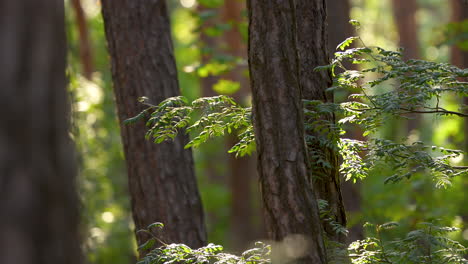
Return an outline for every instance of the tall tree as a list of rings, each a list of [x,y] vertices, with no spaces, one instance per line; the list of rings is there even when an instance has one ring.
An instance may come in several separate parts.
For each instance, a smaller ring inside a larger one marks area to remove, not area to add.
[[[91,42],[89,36],[89,32],[85,13],[81,4],[81,0],[72,0],[71,3],[75,14],[76,24],[79,36],[79,49],[83,75],[88,79],[92,79],[92,74],[94,70],[94,66],[92,53]]]
[[[121,125],[121,130],[128,170],[129,184],[132,204],[133,218],[137,229],[141,229],[153,222],[158,221],[166,224],[162,239],[168,242],[183,242],[192,247],[200,247],[206,243],[206,234],[202,207],[193,168],[192,154],[190,149],[183,149],[189,138],[182,133],[173,141],[157,145],[145,139],[145,128],[143,123],[130,126]],[[179,89],[166,2],[157,0],[102,0],[102,9],[108,46],[111,57],[112,72],[118,113],[120,122],[141,112],[143,107],[136,103],[139,96],[145,96],[157,103],[168,97],[179,95]],[[136,236],[140,243],[144,241],[144,236],[140,234]]]
[[[326,39],[324,33],[326,11],[324,1],[314,0],[283,1],[275,0],[249,0],[248,4],[249,20],[249,48],[248,53],[253,99],[254,128],[256,137],[258,160],[258,170],[261,184],[267,232],[270,238],[276,240],[290,239],[294,235],[300,235],[306,242],[301,244],[305,251],[298,252],[296,263],[326,263],[326,258],[317,203],[309,171],[307,150],[304,141],[303,108],[302,99],[313,97],[315,93],[323,95],[330,78],[323,75],[307,80],[302,76],[306,73],[305,64],[309,65],[308,71],[312,71],[315,61],[303,61],[309,59],[304,49],[308,48],[326,63]],[[308,43],[305,38],[299,39],[299,35],[306,33],[304,27],[309,27],[308,37],[315,37],[319,39]],[[316,87],[314,91],[308,85]],[[302,61],[302,56],[307,56]]]
[[[350,23],[350,12],[351,6],[349,0],[327,0],[328,41],[330,57],[332,58],[337,47],[342,41],[351,36],[354,36],[355,33]],[[349,181],[342,181],[341,185],[344,204],[348,215],[357,214],[361,209],[360,183],[353,183]],[[348,226],[349,234],[347,240],[349,242],[355,241],[363,238],[363,230],[361,224],[363,223],[357,223],[352,226]],[[356,125],[350,128],[348,137],[360,140],[366,140],[362,137],[362,133]],[[351,69],[355,67],[354,65],[345,65]]]
[[[231,214],[231,235],[233,242],[233,248],[237,250],[245,250],[247,245],[253,240],[259,239],[260,232],[254,232],[260,229],[254,227],[253,219],[258,214],[254,207],[253,199],[260,197],[253,196],[251,192],[252,180],[257,178],[256,174],[254,158],[250,156],[238,157],[234,155],[229,155],[229,159],[230,177],[229,182],[232,195]],[[242,13],[245,9],[245,2],[237,0],[225,0],[221,12],[222,18],[225,23],[229,23],[233,26],[224,33],[223,37],[226,44],[226,52],[231,55],[240,59],[246,59],[247,55],[247,49],[239,29],[240,25],[244,19]],[[248,83],[248,79],[244,73],[246,67],[238,64],[235,68],[222,77],[240,84],[240,89],[232,95],[237,102],[244,103],[250,92],[250,88]],[[238,142],[235,136],[230,135],[228,141],[229,148]]]
[[[64,4],[63,0],[47,1],[26,0],[22,1],[9,0],[0,2],[0,81],[2,85],[0,89],[0,117],[4,123],[0,127],[0,263],[14,263],[18,264],[47,263],[81,263],[82,259],[80,251],[78,201],[75,185],[76,172],[72,145],[68,133],[68,123],[69,105],[67,101],[65,69],[66,47],[64,19]]]
[[[327,14],[325,1],[311,1],[301,0],[296,2],[296,6],[295,19],[297,24],[293,30],[295,33],[296,48],[299,71],[297,76],[302,93],[302,98],[308,100],[319,100],[323,102],[329,102],[333,101],[333,95],[325,91],[330,86],[332,82],[330,74],[324,71],[317,72],[313,69],[318,66],[329,64],[328,39],[328,31],[326,25],[326,20]],[[316,195],[318,199],[326,200],[329,204],[332,216],[338,224],[346,227],[346,216],[341,191],[338,157],[338,153],[332,148],[323,146],[319,140],[327,136],[322,133],[313,132],[313,129],[307,129],[306,133],[309,156],[309,161],[311,165],[309,169],[313,182]],[[328,237],[335,241],[341,242],[345,242],[346,238],[343,234],[339,234],[327,223],[323,221],[323,225]],[[330,115],[321,118],[333,121],[334,116]],[[329,166],[320,165],[320,160],[326,161]]]
[[[416,12],[418,8],[417,0],[392,0],[393,11],[394,19],[395,26],[396,26],[399,38],[399,42],[398,45],[403,48],[403,57],[405,60],[414,59],[420,59],[420,45],[418,35],[418,31],[417,22],[415,16]],[[418,115],[410,115],[411,119],[407,121],[406,129],[408,133],[414,130],[417,130],[421,121],[421,117]]]
[[[418,7],[417,0],[392,0],[393,12],[395,24],[398,32],[399,38],[399,46],[404,48],[403,56],[405,60],[412,59],[418,59],[420,56],[420,51],[417,31],[417,23],[415,17],[416,12]]]
[[[459,23],[468,23],[468,2],[463,0],[451,0],[451,10],[452,22]],[[451,50],[451,63],[461,68],[468,68],[468,46],[467,50],[463,50],[455,44]],[[464,149],[467,150],[468,148],[468,120],[465,120],[464,125],[464,136],[465,134],[464,143]],[[462,216],[465,227],[468,226],[468,211],[465,209],[460,212],[461,216]],[[462,100],[461,105],[468,106],[468,97],[465,96]],[[468,182],[466,178],[463,184],[468,187]],[[468,32],[457,32],[461,34],[465,34]],[[465,159],[468,160],[468,158]]]

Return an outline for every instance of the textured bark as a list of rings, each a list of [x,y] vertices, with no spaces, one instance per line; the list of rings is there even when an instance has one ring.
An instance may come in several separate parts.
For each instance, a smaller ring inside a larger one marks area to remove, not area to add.
[[[76,171],[72,145],[68,133],[68,125],[69,105],[67,101],[65,69],[66,48],[63,1],[7,0],[0,2],[0,100],[2,125],[0,127],[0,263],[31,264],[46,264],[81,263],[82,259],[80,251],[78,201],[75,181]]]
[[[72,0],[71,3],[73,7],[76,19],[76,25],[78,30],[79,36],[79,49],[81,62],[83,69],[83,74],[87,79],[91,79],[94,70],[94,66],[91,45],[89,37],[89,32],[88,28],[85,14],[83,9],[81,5],[81,0]]]
[[[168,142],[157,145],[144,138],[146,129],[143,123],[129,126],[121,125],[121,130],[127,164],[133,215],[136,228],[140,229],[155,221],[166,223],[162,239],[167,242],[181,242],[193,247],[200,247],[206,243],[206,235],[203,212],[193,168],[192,151],[183,149],[188,140],[186,135],[181,134],[172,142]],[[155,0],[105,0],[101,2],[106,34],[111,60],[114,89],[120,122],[139,113],[143,109],[137,102],[137,97],[146,96],[156,104],[168,97],[179,95],[179,90],[167,9],[165,1]],[[136,237],[141,244],[144,238],[140,233]]]
[[[326,65],[329,63],[328,46],[328,37],[326,23],[326,5],[324,0],[296,0],[297,38],[297,57],[299,65],[299,71],[298,76],[303,94],[303,99],[312,100],[319,100],[325,102],[329,102],[333,101],[333,95],[326,93],[326,89],[330,86],[332,82],[330,74],[325,71],[316,72],[313,69],[318,66]],[[338,153],[329,148],[321,147],[318,140],[311,140],[308,144],[309,153],[318,151],[324,153],[326,161],[331,165],[330,170],[320,165],[312,157],[310,160],[310,173],[312,174],[315,192],[318,199],[322,199],[328,201],[332,213],[335,220],[343,226],[346,226],[346,216],[341,191],[338,158]],[[328,223],[324,222],[323,225],[328,237],[335,241],[345,242],[346,238],[344,235],[336,234]],[[316,138],[325,137],[326,135],[317,134],[310,130],[305,133],[308,138]],[[333,120],[334,116],[324,116],[325,119]]]
[[[253,98],[254,125],[256,138],[258,159],[258,169],[261,185],[267,231],[270,238],[276,240],[282,240],[291,245],[290,240],[299,237],[305,241],[300,244],[304,250],[296,254],[296,263],[326,263],[326,256],[322,236],[322,232],[316,199],[308,172],[307,163],[307,152],[304,140],[304,125],[301,88],[304,84],[301,76],[303,72],[302,68],[306,62],[300,61],[305,44],[296,37],[303,32],[297,29],[299,25],[311,27],[315,37],[321,37],[321,17],[317,15],[325,9],[301,10],[299,3],[310,1],[320,6],[321,1],[313,1],[249,0],[248,4],[249,18],[249,65]],[[304,19],[307,11],[316,15]],[[318,52],[318,46],[309,46],[314,52]],[[321,80],[308,81],[311,85]]]
[[[344,40],[349,37],[355,35],[353,28],[349,22],[350,18],[350,5],[349,0],[327,0],[328,42],[330,57],[332,58],[337,46]],[[343,200],[347,215],[358,214],[361,210],[361,204],[360,183],[353,183],[349,181],[342,181],[341,185]],[[358,222],[352,226],[348,226],[349,233],[346,241],[349,243],[363,238],[364,236],[362,225],[363,223]],[[362,131],[356,126],[354,126],[349,129],[351,130],[348,137],[360,140],[365,140],[362,136]],[[349,63],[345,66],[349,69],[355,69],[354,65]]]

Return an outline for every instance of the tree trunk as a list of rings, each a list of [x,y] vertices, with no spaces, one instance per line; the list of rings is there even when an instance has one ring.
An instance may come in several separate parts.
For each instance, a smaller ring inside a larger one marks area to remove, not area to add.
[[[330,56],[333,57],[333,55],[336,50],[337,45],[339,44],[347,38],[354,35],[354,31],[351,24],[349,23],[350,17],[350,4],[349,0],[327,0],[327,7],[328,35],[328,41]]]
[[[68,135],[68,118],[70,110],[67,100],[65,71],[66,48],[63,1],[7,0],[0,2],[0,84],[0,117],[2,121],[0,128],[0,263],[31,264],[35,263],[44,264],[83,263],[80,250],[78,200],[75,181],[76,171],[72,143]]]
[[[253,196],[251,190],[252,180],[257,178],[256,174],[254,158],[250,156],[240,157],[235,157],[235,155],[229,155],[230,181],[230,187],[232,195],[231,214],[231,223],[230,227],[233,245],[234,250],[246,250],[249,243],[253,240],[260,239],[261,232],[254,232],[262,228],[255,228],[253,224],[253,220],[259,210],[254,211],[253,204],[253,200],[259,196]],[[227,45],[226,53],[239,58],[247,58],[247,48],[238,29],[238,24],[242,22],[242,11],[246,9],[244,2],[237,0],[225,0],[221,13],[224,23],[232,23],[232,28],[224,33],[224,41]],[[222,77],[240,83],[240,90],[233,94],[234,99],[243,105],[250,92],[248,79],[243,73],[245,67],[239,65]],[[228,136],[228,148],[232,147],[238,141],[234,135]]]
[[[193,169],[192,151],[184,148],[189,138],[182,133],[174,141],[156,145],[144,138],[146,127],[141,123],[129,126],[121,125],[121,130],[128,170],[133,216],[137,230],[145,227],[150,223],[158,221],[166,224],[162,238],[166,242],[181,242],[193,247],[203,246],[206,242],[206,234],[202,206]],[[108,46],[111,57],[112,72],[119,119],[121,124],[123,120],[138,114],[144,108],[136,102],[140,96],[146,96],[156,104],[169,97],[179,95],[179,89],[168,15],[165,1],[157,0],[102,0],[102,9]],[[141,233],[137,235],[138,243],[143,243],[144,238]]]
[[[299,69],[298,76],[303,94],[303,99],[310,100],[319,100],[325,102],[329,102],[333,101],[333,95],[326,93],[326,89],[330,86],[332,82],[330,74],[324,71],[317,72],[313,69],[318,66],[328,65],[329,61],[328,48],[328,36],[326,26],[326,8],[325,1],[300,0],[296,1],[297,11],[296,17],[297,23],[297,32],[296,34]],[[330,148],[323,147],[319,142],[318,138],[324,138],[328,135],[318,134],[308,129],[306,136],[311,139],[308,143],[308,148],[311,166],[310,173],[312,175],[315,192],[318,199],[326,200],[329,204],[333,218],[343,226],[346,226],[346,216],[341,191],[339,169],[339,156],[337,152]],[[345,242],[347,238],[342,234],[337,234],[328,223],[324,222],[323,225],[328,237],[334,241]],[[323,159],[331,165],[331,168],[326,168],[318,163],[318,159],[313,158],[319,152]],[[333,122],[334,116],[322,117]]]
[[[307,152],[304,140],[304,126],[302,96],[302,64],[300,60],[304,45],[297,37],[302,33],[298,26],[311,26],[314,37],[322,37],[324,18],[316,15],[325,13],[324,7],[320,5],[321,1],[310,0],[296,1],[264,0],[249,0],[248,4],[249,20],[249,65],[253,98],[253,110],[258,159],[258,169],[262,191],[267,232],[270,238],[276,240],[284,240],[285,246],[296,247],[291,258],[296,258],[295,263],[326,263],[326,257],[317,203],[307,166]],[[301,10],[303,2],[314,2],[315,7],[310,10]],[[309,46],[315,53],[322,53],[327,47],[313,46],[313,42]],[[305,17],[304,11],[314,12],[314,16]],[[326,89],[318,84],[313,83],[321,89]],[[321,82],[316,79],[310,82]],[[295,2],[302,3],[298,6]]]
[[[418,7],[417,0],[392,0],[394,19],[397,30],[399,37],[399,46],[403,48],[403,60],[416,59],[420,59],[420,50],[419,45],[417,25],[415,17],[416,12]],[[408,133],[418,129],[421,123],[421,116],[416,114],[407,115],[410,119],[406,122],[406,129]]]
[[[460,22],[468,20],[468,2],[463,0],[451,0],[452,18],[452,22]],[[468,50],[462,50],[455,45],[451,48],[451,63],[458,67],[463,69],[468,67]],[[464,143],[464,150],[468,150],[468,120],[465,119],[464,124],[464,136],[465,134]],[[464,207],[466,209],[462,209],[460,213],[462,217],[465,228],[468,227],[468,210]],[[468,106],[468,97],[465,96],[462,100],[461,105]],[[468,187],[468,182],[465,177],[465,179],[463,183],[465,187]],[[465,157],[465,161],[468,161],[468,157]]]
[[[349,22],[350,18],[350,5],[349,0],[327,0],[328,13],[327,19],[328,21],[328,39],[330,56],[332,59],[338,45],[347,38],[355,35],[354,29]],[[354,183],[350,181],[342,181],[341,186],[344,204],[348,217],[349,215],[358,214],[361,210],[361,205],[360,182]],[[352,226],[348,226],[349,233],[347,239],[348,243],[364,238],[362,223],[358,222]],[[365,140],[362,136],[362,131],[356,126],[351,126],[348,137],[360,140]],[[355,69],[356,67],[352,64],[349,63],[345,66],[349,69]]]
[[[417,26],[415,16],[417,9],[417,0],[392,0],[394,18],[399,37],[399,46],[404,48],[403,55],[404,60],[413,59],[417,59],[420,57],[420,53],[418,37]]]
[[[88,28],[85,14],[81,4],[81,0],[72,0],[71,2],[74,10],[77,28],[79,36],[79,50],[82,67],[83,74],[87,79],[91,80],[94,69],[94,65],[93,61],[92,50],[89,36],[89,32]]]

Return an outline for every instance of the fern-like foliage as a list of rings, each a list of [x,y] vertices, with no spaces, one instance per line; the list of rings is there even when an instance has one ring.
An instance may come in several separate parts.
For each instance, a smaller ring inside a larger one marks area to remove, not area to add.
[[[386,224],[378,225],[366,224],[366,226],[371,228],[374,236],[370,236],[363,240],[353,242],[349,247],[349,254],[353,264],[371,264],[375,263],[402,264],[440,264],[445,263],[449,264],[462,263],[468,263],[468,260],[462,256],[468,252],[466,248],[458,242],[448,238],[448,234],[458,230],[452,227],[442,227],[429,222],[424,222],[419,224],[419,229],[414,230],[406,234],[405,238],[388,241],[383,240],[383,233],[398,227],[398,223],[391,222]]]
[[[402,143],[376,137],[377,131],[389,118],[397,118],[408,119],[410,114],[431,114],[443,116],[455,116],[461,118],[467,118],[466,105],[457,110],[447,110],[442,104],[442,97],[454,96],[463,97],[468,95],[468,69],[460,69],[449,64],[415,60],[404,61],[400,52],[388,51],[378,47],[367,47],[359,37],[351,37],[341,43],[337,48],[341,50],[335,53],[335,57],[330,65],[319,67],[315,70],[330,70],[335,73],[335,69],[340,68],[343,72],[335,75],[334,84],[329,90],[345,90],[352,93],[346,101],[339,103],[305,102],[315,107],[307,110],[319,114],[334,112],[338,117],[338,123],[329,123],[330,131],[341,135],[345,134],[345,124],[352,124],[359,125],[363,131],[363,135],[368,137],[367,141],[351,140],[342,136],[338,144],[343,160],[340,170],[346,179],[364,179],[370,169],[383,164],[392,165],[394,169],[394,175],[388,175],[386,182],[396,182],[408,178],[419,172],[427,172],[432,175],[437,187],[448,187],[454,177],[468,174],[468,166],[452,166],[451,160],[462,155],[464,151],[447,149],[440,147],[427,145],[422,142]],[[362,64],[361,70],[347,70],[344,62],[351,62],[355,64]],[[362,47],[344,49],[356,40],[360,42]],[[393,90],[384,88],[389,85],[394,86]]]
[[[437,187],[448,187],[454,177],[468,174],[468,166],[452,166],[451,161],[465,152],[427,145],[422,142],[403,143],[377,137],[375,132],[390,118],[406,118],[410,114],[431,114],[464,118],[468,116],[463,107],[458,111],[445,109],[440,98],[447,96],[468,96],[468,69],[460,69],[449,64],[415,60],[404,61],[399,52],[385,50],[378,47],[367,47],[359,37],[351,37],[341,43],[331,64],[319,67],[315,70],[334,70],[340,67],[344,72],[335,75],[334,84],[329,90],[337,90],[342,89],[353,92],[346,101],[339,103],[326,103],[319,101],[304,101],[306,139],[309,157],[313,164],[314,175],[327,174],[337,166],[338,161],[332,159],[333,153],[338,152],[342,155],[340,170],[345,178],[354,181],[365,178],[369,170],[384,164],[394,166],[394,175],[388,175],[386,182],[398,182],[420,172],[427,172],[432,176]],[[221,136],[227,133],[236,133],[240,140],[228,151],[241,156],[252,152],[255,148],[254,130],[251,122],[252,109],[239,106],[230,96],[203,97],[190,103],[183,97],[179,96],[166,99],[157,106],[141,101],[149,107],[135,117],[126,121],[130,124],[149,114],[147,138],[151,138],[157,143],[174,138],[179,132],[184,130],[193,134],[193,138],[186,147],[196,147],[213,137]],[[345,137],[345,129],[347,124],[359,125],[363,131],[363,135],[368,137],[366,141],[352,140]],[[347,70],[344,65],[348,61],[357,64],[362,64],[362,70]],[[360,41],[362,47],[345,49],[355,41]],[[388,84],[394,85],[394,89],[383,89]]]
[[[191,141],[185,146],[186,148],[199,146],[211,138],[225,135],[227,133],[236,133],[240,141],[232,147],[229,152],[241,156],[251,153],[255,148],[255,141],[251,118],[252,115],[250,106],[245,108],[239,105],[231,98],[227,96],[221,95],[212,97],[203,97],[189,103],[185,97],[180,96],[168,98],[156,106],[146,103],[145,99],[141,100],[149,107],[135,117],[127,120],[126,123],[132,123],[142,119],[145,115],[149,114],[150,116],[146,123],[149,128],[146,134],[147,139],[153,138],[155,143],[160,143],[164,141],[174,139],[181,130],[195,135]]]
[[[193,249],[184,244],[167,244],[157,238],[157,233],[153,229],[154,226],[163,227],[162,223],[155,223],[140,231],[151,235],[150,239],[139,247],[139,250],[149,250],[149,252],[136,263],[139,264],[149,264],[172,263],[195,264],[206,264],[210,263],[225,264],[258,264],[271,263],[270,255],[271,251],[271,247],[261,242],[257,242],[254,247],[246,251],[239,255],[230,254],[225,252],[222,246],[213,244],[211,243],[206,246],[197,249]],[[154,245],[158,242],[163,245],[155,248]]]

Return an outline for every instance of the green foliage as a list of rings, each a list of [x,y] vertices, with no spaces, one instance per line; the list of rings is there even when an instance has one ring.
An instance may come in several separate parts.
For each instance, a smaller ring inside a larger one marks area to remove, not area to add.
[[[194,264],[199,263],[237,264],[253,264],[272,263],[269,258],[271,251],[271,247],[261,242],[256,242],[255,247],[246,251],[239,255],[230,254],[223,251],[223,247],[218,245],[210,244],[207,245],[198,249],[193,249],[183,244],[167,244],[158,239],[156,232],[152,231],[152,227],[151,225],[146,229],[141,231],[151,235],[150,239],[139,247],[140,250],[153,249],[137,262],[137,264],[148,264],[171,263],[190,263]],[[157,242],[163,245],[156,248],[153,248]],[[155,223],[159,226],[163,225],[160,223]]]
[[[337,243],[328,246],[328,263],[339,263],[368,264],[376,263],[401,264],[436,263],[468,263],[463,256],[468,250],[458,242],[449,238],[449,233],[456,231],[456,228],[448,227],[442,227],[430,222],[419,223],[419,228],[408,233],[401,239],[389,240],[384,239],[384,233],[398,227],[398,223],[390,222],[380,225],[366,224],[365,226],[371,229],[372,235],[362,240],[355,241],[349,245],[348,249]],[[271,256],[271,246],[261,242],[256,242],[254,247],[238,255],[231,254],[224,252],[222,246],[211,244],[197,249],[193,249],[183,244],[167,244],[159,239],[158,235],[164,225],[160,223],[153,223],[145,229],[137,231],[149,234],[150,238],[137,249],[148,252],[136,264],[183,263],[190,264],[221,263],[230,264],[249,264],[272,263]],[[322,216],[326,216],[327,202],[319,199],[319,204]]]
[[[338,234],[348,235],[349,231],[343,226],[335,220],[328,203],[326,200],[318,199],[317,201],[319,209],[320,217],[323,220],[330,225],[330,226],[335,233]]]
[[[125,121],[127,123],[133,123],[143,118],[147,112],[151,112],[150,117],[145,124],[150,127],[146,135],[147,139],[152,138],[156,144],[167,140],[175,139],[180,130],[185,129],[186,132],[192,132],[196,134],[191,141],[185,147],[197,147],[206,142],[211,138],[222,136],[227,133],[236,133],[240,140],[237,144],[232,147],[229,152],[242,156],[251,153],[255,148],[255,144],[251,122],[251,108],[244,108],[240,106],[229,97],[222,95],[218,96],[200,98],[190,103],[182,96],[168,98],[156,106],[148,104],[148,108],[138,115]],[[192,121],[194,114],[200,115],[196,121]]]
[[[359,37],[351,37],[336,47],[342,51],[335,52],[335,58],[330,65],[317,67],[317,70],[330,70],[334,73],[335,81],[330,91],[348,90],[353,92],[346,101],[339,103],[326,103],[318,101],[304,101],[305,127],[307,134],[306,142],[320,148],[309,150],[315,164],[330,169],[333,165],[328,162],[326,150],[339,151],[342,158],[340,172],[346,179],[355,181],[366,178],[370,172],[389,173],[384,183],[396,183],[406,179],[412,179],[426,175],[431,175],[436,187],[449,187],[456,177],[460,178],[468,173],[468,168],[464,166],[455,166],[453,160],[462,156],[463,152],[433,145],[422,141],[406,139],[400,141],[379,136],[379,131],[390,119],[410,120],[411,115],[436,115],[440,118],[451,117],[466,118],[465,109],[455,109],[447,107],[443,98],[457,96],[462,98],[468,94],[468,70],[460,69],[448,64],[416,60],[403,61],[400,52],[390,51],[377,47],[366,47]],[[254,134],[251,122],[251,108],[241,108],[228,96],[218,96],[198,99],[190,103],[182,97],[169,98],[157,106],[151,105],[140,115],[128,122],[132,122],[151,114],[147,124],[150,128],[147,135],[157,142],[173,139],[181,129],[197,133],[194,138],[186,147],[198,146],[213,137],[236,131],[241,141],[229,151],[242,155],[254,149]],[[430,223],[420,223],[418,229],[408,232],[405,238],[387,241],[382,234],[385,230],[393,228],[395,224],[378,225],[375,230],[376,235],[353,243],[350,248],[352,263],[465,263],[461,256],[467,251],[461,244],[449,238],[448,233],[457,229],[440,227]],[[339,233],[345,233],[346,229],[338,224],[329,215],[327,201],[319,201],[321,216]],[[361,126],[366,140],[345,139],[347,129],[349,124]],[[157,254],[176,256],[176,252],[187,250],[186,246],[173,246],[177,250],[158,251]],[[347,70],[345,61],[361,65],[361,70]],[[338,254],[348,255],[339,245],[335,247],[338,256],[333,260],[346,258]],[[354,41],[360,41],[362,46],[347,49]],[[335,68],[342,68],[343,72],[335,74]]]
[[[334,85],[329,90],[335,90],[344,89],[359,93],[351,94],[347,101],[337,104],[331,103],[309,102],[309,113],[326,114],[332,111],[340,117],[337,124],[330,122],[329,126],[335,133],[344,134],[345,124],[357,124],[364,130],[363,136],[368,136],[367,142],[342,138],[339,145],[343,160],[341,171],[347,179],[363,179],[371,168],[384,164],[391,165],[394,170],[394,174],[387,177],[386,182],[397,182],[403,179],[408,178],[418,172],[427,171],[432,175],[437,187],[446,187],[450,184],[453,177],[467,175],[468,167],[460,166],[452,166],[451,161],[464,153],[462,151],[427,145],[419,141],[402,143],[374,136],[389,118],[409,119],[409,114],[434,114],[442,116],[455,116],[464,118],[468,116],[463,111],[449,110],[442,105],[441,98],[455,95],[461,97],[468,95],[468,82],[465,81],[468,76],[468,69],[460,69],[449,64],[415,60],[403,61],[400,52],[388,51],[378,47],[372,48],[365,46],[359,37],[352,37],[341,43],[338,48],[342,50],[356,40],[360,40],[364,46],[345,50],[335,53],[335,58],[330,65],[320,67],[316,70],[340,68],[345,71],[336,76]],[[362,65],[362,70],[347,70],[344,65],[346,61]],[[381,86],[390,83],[396,88],[378,93]]]
[[[382,238],[384,233],[399,226],[398,223],[392,222],[379,225],[366,224],[367,227],[373,228],[374,236],[370,236],[362,240],[353,242],[349,247],[349,254],[353,264],[361,264],[384,263],[393,264],[444,263],[467,263],[468,260],[462,256],[468,252],[465,247],[458,242],[448,238],[448,234],[457,230],[456,228],[438,226],[433,223],[425,222],[418,224],[419,228],[408,233],[404,238],[388,241]]]
[[[327,161],[325,150],[339,151],[343,159],[340,170],[345,177],[354,181],[365,178],[371,169],[382,164],[391,165],[395,173],[388,176],[385,182],[398,182],[422,171],[431,173],[437,187],[446,187],[450,185],[452,177],[468,175],[468,167],[451,165],[451,160],[461,155],[462,151],[427,145],[419,141],[407,143],[402,143],[374,136],[379,128],[391,117],[406,119],[408,114],[435,114],[443,116],[453,115],[460,117],[468,116],[462,112],[445,109],[439,100],[443,97],[453,95],[464,96],[468,95],[468,82],[460,81],[468,76],[468,70],[463,70],[448,64],[415,60],[403,61],[400,53],[379,48],[370,48],[365,46],[349,49],[335,53],[335,58],[330,65],[318,67],[318,70],[341,68],[345,71],[336,76],[334,85],[330,90],[347,89],[361,92],[350,95],[347,101],[340,103],[325,103],[318,101],[305,101],[306,131],[313,131],[307,135],[306,142],[313,142],[314,147],[318,144],[321,148],[311,150],[309,154],[314,163],[326,168],[334,166]],[[151,106],[139,115],[126,121],[132,122],[143,117],[149,111],[153,111],[146,125],[150,127],[146,137],[153,137],[156,143],[175,138],[180,129],[186,128],[188,132],[200,131],[186,147],[196,147],[213,137],[220,136],[235,130],[239,131],[240,142],[229,151],[240,155],[250,154],[254,147],[254,136],[251,121],[251,108],[242,108],[230,98],[226,96],[217,96],[197,99],[190,104],[182,97],[169,98],[157,106]],[[338,138],[345,133],[345,124],[356,124],[363,128],[363,136],[369,136],[367,141]],[[363,64],[363,70],[345,70],[344,61]],[[388,91],[376,93],[378,86],[391,81],[397,88]],[[360,37],[353,37],[346,40],[337,47],[343,49]],[[190,124],[194,110],[202,113],[200,119]],[[338,122],[334,122],[333,114],[339,116]]]
[[[445,41],[440,44],[455,45],[462,50],[467,51],[468,51],[468,19],[466,19],[466,20],[458,22],[452,22],[445,26],[444,31],[444,37]]]

